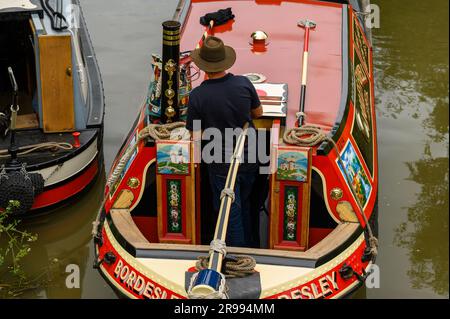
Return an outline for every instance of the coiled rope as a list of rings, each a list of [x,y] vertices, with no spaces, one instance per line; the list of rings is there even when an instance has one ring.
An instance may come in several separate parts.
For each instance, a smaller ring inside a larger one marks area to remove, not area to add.
[[[208,269],[210,256],[213,250],[214,251],[221,254],[224,258],[224,263],[223,268],[221,271],[227,278],[238,277],[242,277],[253,274],[255,271],[256,262],[254,258],[250,256],[246,255],[231,256],[227,258],[225,258],[227,254],[226,245],[225,241],[216,239],[210,242],[210,251],[208,256],[199,256],[195,266],[198,272],[204,269]]]
[[[210,243],[210,251],[208,256],[199,256],[195,266],[197,272],[192,276],[188,290],[189,299],[229,299],[227,294],[229,289],[226,283],[226,278],[241,278],[255,273],[256,262],[254,258],[246,255],[232,256],[225,258],[227,254],[226,245],[225,241],[216,239]],[[210,257],[212,254],[212,250],[223,255],[224,259],[221,271],[218,273],[222,276],[220,285],[218,290],[206,295],[193,293],[192,290],[195,281],[200,271],[209,268]]]
[[[185,122],[173,122],[175,123],[161,124],[151,124],[147,126],[139,132],[137,140],[133,145],[129,147],[120,159],[114,170],[108,179],[107,184],[110,187],[115,184],[122,172],[135,150],[139,145],[142,140],[150,137],[154,139],[155,141],[160,140],[165,140],[169,139],[174,140],[180,140],[183,138],[183,134],[173,136],[172,133],[175,130],[179,128],[185,127]]]
[[[69,150],[73,149],[73,145],[69,143],[63,142],[44,142],[46,143],[42,143],[30,145],[19,147],[19,151],[17,154],[18,156],[22,156],[33,152],[51,149],[56,149]],[[10,157],[9,150],[0,150],[0,158],[6,158]]]
[[[244,277],[251,274],[255,273],[256,262],[254,258],[250,256],[246,255],[238,255],[224,259],[224,265],[221,272],[228,278],[240,277]],[[199,256],[195,266],[196,270],[200,271],[204,269],[208,269],[209,261],[209,256]]]
[[[373,260],[375,259],[378,253],[378,241],[374,234],[360,202],[352,185],[350,178],[343,162],[338,148],[334,140],[324,133],[321,128],[313,125],[305,125],[301,127],[291,128],[286,130],[283,136],[284,143],[307,147],[315,146],[325,141],[330,142],[332,145],[337,155],[339,163],[340,163],[351,190],[352,194],[354,197],[367,229],[369,245]]]

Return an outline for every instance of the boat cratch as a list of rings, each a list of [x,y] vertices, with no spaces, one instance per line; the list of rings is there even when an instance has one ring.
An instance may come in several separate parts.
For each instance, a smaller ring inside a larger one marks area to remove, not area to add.
[[[361,4],[357,1],[272,0],[193,0],[180,2],[172,20],[163,23],[162,56],[152,55],[153,77],[138,117],[112,166],[105,190],[104,201],[93,229],[96,257],[95,266],[120,296],[131,298],[166,299],[200,298],[313,299],[346,297],[362,285],[370,272],[377,254],[377,198],[378,176],[376,125],[373,82],[372,47]],[[244,145],[251,138],[247,126],[238,134],[219,211],[214,211],[206,172],[207,166],[197,157],[200,147],[184,128],[190,91],[206,78],[192,61],[189,53],[196,47],[200,47],[208,35],[215,35],[236,50],[237,59],[230,72],[248,76],[258,92],[263,108],[263,117],[254,120],[260,139],[265,137],[270,154],[255,183],[251,201],[255,248],[227,247],[226,240],[229,210],[233,199],[235,179]]]
[[[65,203],[90,186],[101,169],[102,161],[101,150],[103,129],[104,107],[103,87],[97,62],[78,0],[0,0],[0,211],[6,208],[10,200],[18,200],[21,206],[15,210],[15,215],[32,216]]]

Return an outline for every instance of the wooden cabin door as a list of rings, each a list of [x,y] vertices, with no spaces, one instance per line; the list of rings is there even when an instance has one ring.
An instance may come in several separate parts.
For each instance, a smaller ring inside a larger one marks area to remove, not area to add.
[[[43,130],[48,133],[59,132],[69,132],[75,130],[74,100],[72,70],[72,60],[71,39],[70,35],[46,36],[39,36],[40,68],[40,75],[42,95],[42,104]]]

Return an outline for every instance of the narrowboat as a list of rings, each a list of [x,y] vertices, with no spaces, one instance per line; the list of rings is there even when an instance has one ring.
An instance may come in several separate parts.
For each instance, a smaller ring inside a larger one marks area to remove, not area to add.
[[[24,216],[31,216],[42,213],[68,202],[92,184],[100,170],[102,159],[101,153],[104,115],[104,102],[103,87],[99,69],[80,5],[79,0],[1,0],[0,5],[0,210],[5,208],[10,200],[18,200],[21,204],[14,214]]]
[[[152,66],[153,76],[140,112],[112,167],[106,184],[104,201],[93,229],[96,258],[94,265],[119,296],[129,298],[158,299],[310,299],[347,297],[365,282],[372,270],[377,253],[377,202],[378,172],[372,53],[370,30],[366,30],[364,4],[355,1],[275,0],[193,0],[180,2],[172,19],[162,24],[162,56],[153,55]],[[235,74],[246,75],[256,88],[263,108],[263,116],[253,121],[260,138],[266,138],[268,160],[260,162],[260,172],[251,197],[253,235],[259,239],[254,247],[233,247],[226,244],[226,232],[235,178],[244,142],[250,137],[245,126],[238,136],[219,210],[214,212],[205,163],[197,157],[200,147],[184,128],[190,90],[201,84],[205,77],[189,54],[211,34],[236,50],[236,61],[229,71]]]

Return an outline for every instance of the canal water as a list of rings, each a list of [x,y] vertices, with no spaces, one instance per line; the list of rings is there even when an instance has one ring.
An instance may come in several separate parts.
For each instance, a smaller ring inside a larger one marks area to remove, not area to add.
[[[448,71],[448,1],[375,0],[380,9],[380,28],[373,30],[375,82],[379,149],[379,254],[377,262],[380,272],[380,288],[361,288],[353,298],[449,298],[448,177],[449,102]],[[80,0],[103,76],[106,101],[104,151],[106,172],[110,168],[112,160],[134,120],[148,86],[151,52],[160,52],[161,22],[171,18],[178,0],[157,1],[153,0]],[[20,297],[43,298],[115,298],[114,293],[93,267],[93,246],[91,242],[91,224],[98,210],[105,177],[104,172],[93,188],[76,203],[44,218],[23,222],[22,228],[39,235],[38,241],[32,244],[31,253],[24,259],[24,267],[30,278],[37,278],[34,282],[35,288],[27,291]],[[80,289],[67,289],[66,284],[68,265],[77,265],[80,270]]]

